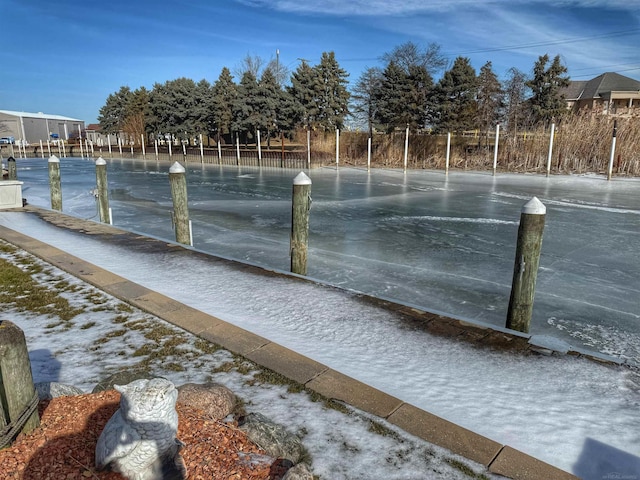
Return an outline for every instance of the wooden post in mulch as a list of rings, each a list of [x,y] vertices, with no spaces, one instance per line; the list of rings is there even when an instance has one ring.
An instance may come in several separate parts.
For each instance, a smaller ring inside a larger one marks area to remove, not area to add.
[[[21,433],[28,433],[39,426],[40,422],[37,409],[38,397],[33,382],[26,341],[23,331],[11,321],[0,320],[0,450],[8,445]]]
[[[293,180],[292,223],[290,245],[291,267],[291,272],[302,275],[307,275],[307,258],[308,242],[309,220],[309,213],[311,201],[310,193],[312,184],[311,180],[304,172],[300,172]]]
[[[506,328],[528,333],[532,315],[534,296],[546,214],[546,207],[534,196],[530,201],[523,205],[518,232],[512,286],[507,315]]]
[[[60,166],[60,160],[54,155],[48,159],[48,167],[50,187],[51,207],[54,210],[62,211],[62,194],[61,189]]]

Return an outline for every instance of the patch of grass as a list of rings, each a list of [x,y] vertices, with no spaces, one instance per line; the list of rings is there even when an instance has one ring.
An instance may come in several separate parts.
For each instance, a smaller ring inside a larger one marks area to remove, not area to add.
[[[111,321],[116,324],[121,324],[127,322],[128,318],[127,316],[123,315],[118,315]]]
[[[41,315],[47,315],[53,317],[58,317],[63,321],[68,321],[84,311],[84,308],[72,307],[66,299],[62,297],[54,290],[41,285],[32,278],[32,271],[43,269],[39,266],[31,263],[32,269],[28,268],[26,271],[5,260],[0,259],[0,302],[13,306],[19,311],[26,311]]]
[[[149,326],[149,322],[146,320],[136,320],[126,321],[127,320],[126,316],[125,319],[126,322],[124,326],[131,330],[143,330]],[[113,321],[116,323],[120,323],[122,322],[117,322]]]
[[[86,323],[80,326],[80,328],[81,330],[85,330],[91,328],[97,324],[97,322],[93,321]]]
[[[165,325],[154,325],[151,330],[150,330],[144,334],[145,338],[159,342],[163,340],[163,338],[176,335],[176,330]]]
[[[186,370],[184,366],[178,363],[174,362],[171,362],[167,364],[164,364],[164,367],[171,371],[178,372],[182,372]]]
[[[376,434],[381,436],[393,438],[399,442],[401,438],[395,431],[383,424],[374,420],[369,420],[369,424],[368,431]]]
[[[222,347],[216,344],[212,343],[200,338],[197,338],[194,343],[195,348],[206,354],[212,354],[216,352],[222,348]]]
[[[133,307],[131,305],[124,303],[119,303],[116,308],[117,311],[124,313],[133,313],[134,311]]]
[[[17,249],[16,247],[3,241],[0,241],[0,252],[7,253],[14,253],[18,250]]]
[[[451,466],[461,472],[465,475],[473,479],[482,480],[490,480],[483,474],[479,474],[472,470],[469,466],[462,462],[451,458],[447,458],[443,460]]]

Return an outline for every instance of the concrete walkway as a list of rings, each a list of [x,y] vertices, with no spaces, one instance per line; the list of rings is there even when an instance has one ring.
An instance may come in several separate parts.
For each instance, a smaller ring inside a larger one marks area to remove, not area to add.
[[[342,401],[354,407],[385,419],[409,433],[484,465],[492,472],[510,478],[527,480],[576,479],[577,477],[510,447],[496,442],[389,395],[269,340],[146,288],[40,241],[0,225],[0,238],[16,246],[130,304],[289,378],[326,397]],[[364,296],[362,299],[381,309],[395,312],[404,318],[413,319],[432,334],[456,337],[450,341],[460,341],[486,345],[522,353],[544,351],[544,347],[531,345],[529,336],[504,330],[478,326],[394,303]],[[299,282],[308,280],[221,259],[170,243],[117,229],[110,226],[70,217],[59,212],[27,207],[16,211],[29,212],[54,225],[94,236],[100,236],[101,240],[148,251],[161,251],[178,255],[198,255],[204,261],[225,262],[247,275],[277,276]],[[576,356],[583,353],[570,352]]]

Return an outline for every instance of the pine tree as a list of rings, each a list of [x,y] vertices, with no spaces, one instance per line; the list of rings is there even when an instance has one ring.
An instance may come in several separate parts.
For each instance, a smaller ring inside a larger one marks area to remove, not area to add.
[[[232,129],[241,134],[244,139],[244,143],[247,144],[250,136],[255,138],[256,130],[266,130],[266,118],[261,110],[264,99],[261,94],[257,80],[251,71],[246,71],[243,76],[237,88],[237,95],[232,105],[233,115]]]
[[[445,132],[461,132],[473,128],[476,116],[477,102],[476,104],[477,81],[475,71],[470,64],[470,59],[463,57],[458,57],[450,70],[446,71],[435,89],[435,97],[436,105],[434,122],[438,131]]]
[[[233,104],[237,95],[237,87],[228,68],[224,67],[212,88],[212,127],[218,136],[218,141],[220,141],[222,136],[231,133],[231,126],[233,119]]]
[[[297,102],[302,112],[302,125],[306,128],[310,128],[312,124],[316,122],[318,111],[314,86],[316,82],[315,78],[316,72],[305,60],[302,60],[297,69],[293,73],[291,79],[291,86],[287,90],[296,103]]]
[[[346,87],[349,74],[338,65],[334,52],[323,52],[320,63],[314,67],[315,73],[313,78],[315,82],[314,84],[315,100],[317,107],[317,111],[316,122],[318,127],[322,128],[326,131],[331,131],[342,128],[345,118],[348,114],[348,103],[350,95]]]
[[[489,61],[484,64],[477,78],[477,115],[476,124],[485,136],[488,130],[500,122],[504,107],[504,93],[501,85],[496,75],[493,71],[491,62]]]
[[[382,73],[382,79],[375,98],[377,104],[376,117],[376,122],[382,129],[388,133],[392,132],[397,128],[405,128],[407,124],[411,122],[411,114],[407,108],[407,104],[411,89],[408,81],[408,77],[400,66],[394,62],[390,62]]]
[[[169,133],[186,141],[199,131],[197,88],[194,81],[183,77],[160,84],[155,84],[150,96],[150,109],[156,130],[160,133]]]
[[[98,119],[103,133],[108,134],[116,134],[120,132],[127,116],[129,103],[131,99],[132,93],[130,87],[126,86],[122,86],[117,92],[111,94],[107,97],[105,105],[100,109]]]
[[[569,85],[569,77],[564,75],[567,73],[567,68],[561,64],[560,55],[556,56],[551,64],[547,69],[547,65],[550,57],[546,54],[539,57],[538,61],[534,64],[533,73],[533,78],[525,84],[532,90],[532,96],[529,100],[529,104],[534,122],[547,124],[554,120],[559,120],[567,111],[565,100],[561,93],[561,89]]]

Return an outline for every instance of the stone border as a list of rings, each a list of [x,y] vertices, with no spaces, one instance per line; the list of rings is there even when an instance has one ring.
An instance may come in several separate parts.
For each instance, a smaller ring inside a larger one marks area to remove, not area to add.
[[[32,254],[70,274],[130,304],[224,348],[299,383],[325,397],[338,400],[386,420],[411,434],[485,466],[490,472],[519,480],[578,480],[575,476],[508,446],[499,443],[418,408],[258,335],[209,315],[96,266],[40,241],[0,225],[0,238]],[[393,308],[400,314],[414,313],[413,317],[428,317],[427,330],[432,332],[528,353],[537,349],[531,347],[528,336],[474,325],[386,301],[364,296],[365,301],[379,303],[379,308]],[[126,232],[97,223],[77,219],[55,212],[64,223],[72,222],[84,232],[98,235],[107,233],[155,242],[166,251],[178,249],[188,253],[198,253],[166,242]],[[291,281],[300,281],[294,275]],[[271,276],[277,273],[264,271]]]

